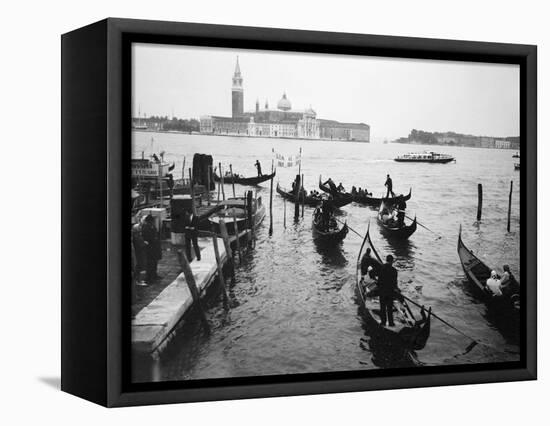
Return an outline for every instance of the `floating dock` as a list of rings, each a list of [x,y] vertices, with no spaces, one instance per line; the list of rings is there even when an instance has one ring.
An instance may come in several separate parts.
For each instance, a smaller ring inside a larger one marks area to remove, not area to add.
[[[169,284],[149,303],[136,314],[132,321],[132,350],[144,353],[152,353],[163,345],[177,324],[193,304],[193,300],[183,273],[181,273]],[[201,297],[205,294],[207,289],[214,280],[217,274],[217,266],[212,239],[200,237],[198,241],[201,248],[201,261],[193,260],[190,264]],[[218,238],[219,253],[222,264],[227,262],[227,255],[222,238]]]

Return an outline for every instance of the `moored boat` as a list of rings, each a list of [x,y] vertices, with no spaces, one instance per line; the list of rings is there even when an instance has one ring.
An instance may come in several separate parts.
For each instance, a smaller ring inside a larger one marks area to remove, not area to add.
[[[417,226],[416,215],[412,223],[406,225],[404,219],[401,224],[397,216],[398,206],[383,201],[379,209],[377,217],[381,229],[381,233],[387,237],[398,239],[407,239],[416,231]]]
[[[214,231],[219,234],[220,230],[219,225],[220,219],[223,219],[225,223],[229,234],[234,235],[235,233],[235,222],[238,230],[240,232],[251,226],[247,206],[247,200],[241,196],[237,198],[230,198],[224,201],[224,208],[208,218],[210,225]],[[266,209],[262,202],[261,196],[256,199],[251,198],[251,218],[255,227],[259,226],[266,216]]]
[[[424,151],[426,152],[408,153],[404,154],[394,158],[394,161],[408,163],[413,162],[417,162],[439,164],[443,164],[451,162],[456,161],[454,157],[450,155],[446,154],[442,154],[431,151]]]
[[[328,225],[324,222],[320,208],[316,208],[313,214],[312,227],[313,235],[314,239],[320,242],[335,243],[342,241],[348,233],[349,230],[346,222],[342,227],[338,227],[336,220],[333,217],[329,219]]]
[[[327,198],[321,195],[315,196],[308,195],[306,194],[303,198],[303,203],[308,206],[315,207],[321,204],[323,200],[326,200]],[[292,192],[288,191],[281,187],[278,182],[276,189],[277,193],[286,199],[292,202],[295,202],[295,196]],[[334,207],[339,208],[351,203],[352,199],[348,199],[333,197],[333,203]],[[298,202],[302,204],[302,198],[303,197],[299,196]]]
[[[236,184],[253,186],[269,180],[275,177],[276,171],[271,174],[266,174],[259,176],[252,177],[232,176],[234,177],[228,176],[223,177],[224,183],[230,184],[234,182]],[[214,173],[214,180],[217,182],[221,182],[221,177]]]
[[[411,351],[418,350],[424,348],[429,337],[431,326],[431,308],[427,311],[422,307],[418,311],[419,319],[416,318],[405,300],[394,300],[394,326],[382,325],[380,314],[379,298],[376,293],[376,280],[365,280],[362,273],[361,267],[363,252],[369,246],[376,257],[372,259],[380,264],[383,263],[370,238],[370,227],[369,225],[358,255],[356,269],[356,290],[361,309],[366,320],[377,326],[378,331],[384,334],[387,338]]]
[[[484,300],[489,306],[499,309],[503,309],[515,315],[519,314],[520,308],[519,284],[513,280],[507,291],[503,291],[500,295],[495,294],[487,285],[487,281],[491,276],[492,269],[481,260],[469,249],[465,245],[461,236],[462,227],[460,225],[457,248],[459,258],[466,277],[470,283],[476,287],[482,295]]]

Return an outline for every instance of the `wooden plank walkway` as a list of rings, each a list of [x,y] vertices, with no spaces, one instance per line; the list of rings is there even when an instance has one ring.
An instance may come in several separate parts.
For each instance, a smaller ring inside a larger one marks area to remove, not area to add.
[[[183,273],[182,273],[147,305],[139,311],[132,321],[132,344],[133,350],[145,353],[151,353],[161,346],[190,307],[193,301]],[[199,238],[199,244],[201,248],[201,261],[194,260],[190,263],[201,297],[217,275],[217,267],[212,240],[207,238]],[[221,259],[224,264],[228,260],[222,238],[218,238],[218,245]]]

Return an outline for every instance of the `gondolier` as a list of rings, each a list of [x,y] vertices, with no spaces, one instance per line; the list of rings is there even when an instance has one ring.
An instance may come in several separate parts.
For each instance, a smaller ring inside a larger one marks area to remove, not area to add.
[[[386,188],[387,186],[387,192],[386,197],[387,199],[390,195],[390,193],[392,197],[395,197],[395,195],[393,191],[393,183],[391,178],[389,174],[387,174],[387,178],[385,184]]]
[[[399,290],[397,284],[398,272],[392,265],[394,260],[392,255],[388,255],[386,258],[386,263],[381,266],[378,280],[379,298],[381,314],[380,313],[381,321],[381,325],[385,326],[387,321],[390,327],[394,327],[393,312],[393,300],[399,297]]]
[[[263,176],[262,175],[261,165],[259,161],[257,159],[255,165],[257,169],[258,178],[259,177]]]

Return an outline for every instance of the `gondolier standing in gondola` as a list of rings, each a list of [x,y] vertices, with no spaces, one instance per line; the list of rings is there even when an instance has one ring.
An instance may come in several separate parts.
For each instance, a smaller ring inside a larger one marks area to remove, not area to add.
[[[261,177],[262,175],[261,165],[259,161],[257,159],[255,165],[257,169],[258,177]]]
[[[386,263],[381,266],[378,281],[381,325],[385,326],[387,321],[390,327],[394,327],[393,312],[393,300],[401,297],[397,283],[398,276],[398,272],[392,265],[394,260],[392,255],[388,255],[386,258]]]
[[[392,198],[393,197],[395,197],[395,195],[393,191],[393,183],[391,178],[389,174],[387,174],[387,178],[385,184],[386,188],[387,186],[387,191],[386,198],[388,198],[391,193]]]

